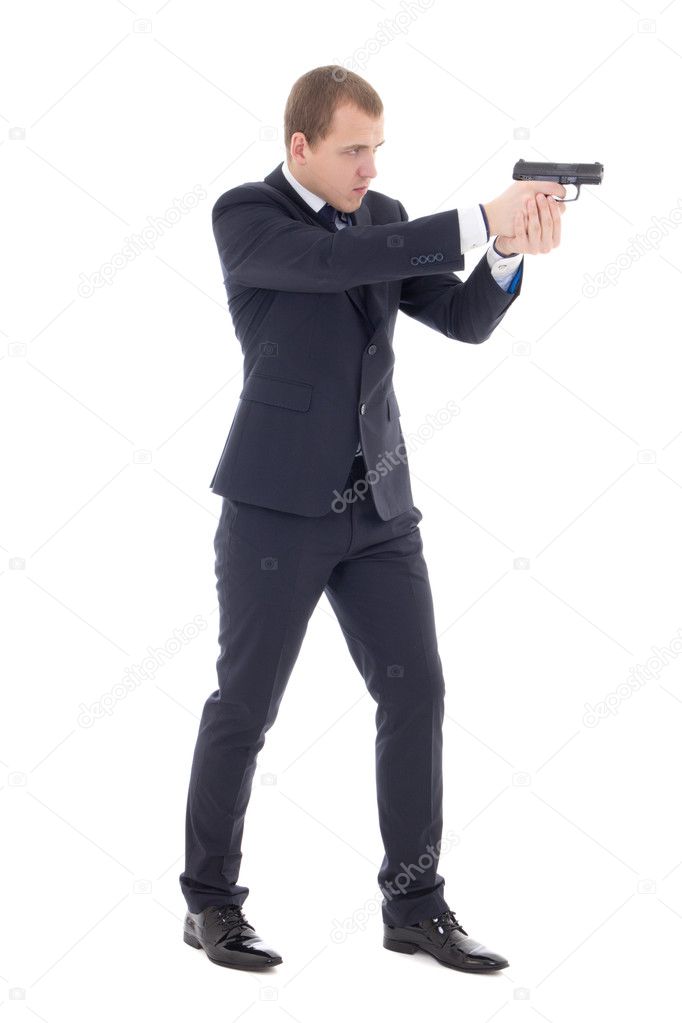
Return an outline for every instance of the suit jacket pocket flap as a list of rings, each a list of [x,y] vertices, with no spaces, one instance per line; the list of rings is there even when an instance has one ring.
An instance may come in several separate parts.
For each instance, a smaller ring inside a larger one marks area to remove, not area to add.
[[[245,381],[241,395],[242,399],[252,400],[303,412],[309,409],[311,401],[312,385],[306,383],[291,381],[263,376],[252,373]]]

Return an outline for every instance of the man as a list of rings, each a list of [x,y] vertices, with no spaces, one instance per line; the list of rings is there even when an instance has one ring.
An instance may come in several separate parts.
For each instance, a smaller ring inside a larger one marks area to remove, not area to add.
[[[263,179],[229,189],[214,203],[213,222],[234,329],[244,354],[244,387],[211,487],[224,500],[215,539],[217,587],[220,607],[218,688],[205,702],[192,766],[186,816],[186,867],[179,880],[188,906],[183,939],[221,966],[262,969],[283,962],[245,919],[242,907],[250,889],[238,884],[243,826],[258,754],[276,715],[313,611],[322,593],[327,594],[355,663],[376,705],[376,777],[379,821],[385,853],[378,876],[383,899],[384,948],[400,952],[426,951],[446,966],[476,973],[508,967],[508,960],[468,936],[444,898],[444,878],[437,871],[442,825],[442,727],[445,685],[436,640],[431,592],[418,524],[423,516],[413,502],[398,403],[392,384],[394,324],[399,310],[455,340],[477,344],[487,339],[521,292],[524,253],[548,252],[559,243],[563,186],[549,182],[516,182],[496,199],[469,209],[450,210],[409,221],[402,203],[367,187],[376,175],[376,152],[383,143],[383,106],[375,90],[359,76],[333,65],[312,69],[294,84],[284,112],[287,159]],[[464,252],[488,241],[498,236],[464,283],[453,271],[464,269]],[[415,170],[425,163],[417,152]]]

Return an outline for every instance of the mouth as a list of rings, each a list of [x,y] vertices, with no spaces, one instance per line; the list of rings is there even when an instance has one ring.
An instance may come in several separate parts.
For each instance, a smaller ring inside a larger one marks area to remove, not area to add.
[[[353,191],[358,194],[363,194],[368,190],[368,186],[362,186],[358,188],[354,188]]]

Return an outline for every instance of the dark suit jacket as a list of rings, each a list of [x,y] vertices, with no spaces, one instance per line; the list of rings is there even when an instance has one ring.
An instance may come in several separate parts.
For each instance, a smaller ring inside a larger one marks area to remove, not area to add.
[[[348,228],[330,231],[285,179],[280,164],[264,180],[238,185],[222,194],[212,209],[213,229],[220,256],[231,318],[244,355],[244,387],[210,488],[220,496],[306,516],[322,516],[331,510],[335,495],[342,492],[360,439],[372,484],[370,488],[379,515],[384,521],[414,507],[397,399],[392,384],[394,327],[399,310],[454,340],[477,344],[487,339],[520,293],[523,269],[514,294],[505,291],[493,280],[485,253],[464,283],[453,271],[464,269],[456,209],[409,220],[402,203],[374,190],[367,191]]]

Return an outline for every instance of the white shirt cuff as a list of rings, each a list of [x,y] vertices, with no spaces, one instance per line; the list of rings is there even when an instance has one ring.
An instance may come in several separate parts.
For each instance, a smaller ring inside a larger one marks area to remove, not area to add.
[[[496,252],[493,247],[493,243],[491,243],[487,251],[487,257],[492,276],[503,290],[507,290],[507,288],[514,276],[523,258],[523,254],[520,253],[514,256],[504,256]]]
[[[470,208],[458,209],[460,240],[461,253],[464,253],[476,247],[486,244],[488,237],[483,216],[479,205]]]

